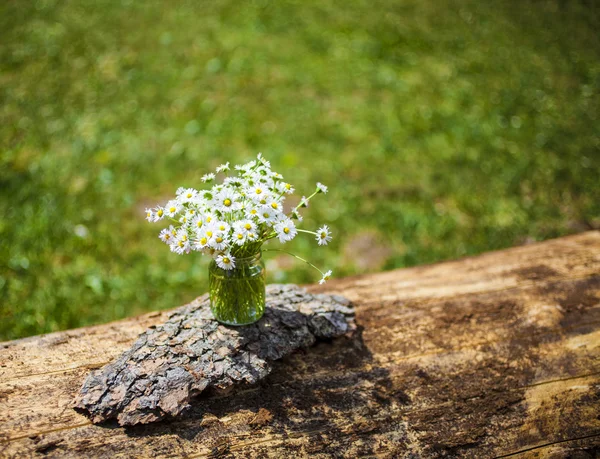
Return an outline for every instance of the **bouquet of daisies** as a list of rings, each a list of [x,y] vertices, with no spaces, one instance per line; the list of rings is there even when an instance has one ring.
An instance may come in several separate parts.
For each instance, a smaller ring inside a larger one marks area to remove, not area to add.
[[[146,210],[147,220],[151,222],[170,220],[172,224],[160,232],[159,238],[169,246],[172,252],[182,254],[198,251],[211,256],[219,267],[225,270],[235,269],[237,259],[250,257],[261,251],[263,243],[276,237],[282,244],[292,240],[301,232],[313,235],[319,245],[326,245],[331,239],[330,229],[325,224],[315,232],[297,228],[296,222],[303,222],[299,209],[308,207],[310,200],[319,193],[327,193],[327,186],[317,182],[315,191],[307,197],[303,196],[298,205],[286,213],[284,209],[285,196],[294,193],[294,187],[283,179],[282,175],[271,170],[270,163],[259,153],[257,159],[235,167],[236,174],[231,174],[229,162],[216,168],[216,174],[222,173],[226,176],[221,184],[214,184],[211,189],[199,190],[191,188],[179,188],[174,199],[161,206]],[[322,276],[320,283],[324,283],[331,275],[331,271],[323,272],[311,263],[291,254],[319,271]],[[215,172],[202,176],[202,182],[209,184],[216,180]]]

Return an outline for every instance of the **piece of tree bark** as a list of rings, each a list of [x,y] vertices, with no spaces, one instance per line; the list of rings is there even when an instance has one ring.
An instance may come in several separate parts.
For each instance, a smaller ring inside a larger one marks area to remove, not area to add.
[[[235,384],[253,384],[268,375],[272,368],[271,362],[281,358],[297,349],[311,346],[319,339],[333,338],[354,330],[353,310],[348,300],[338,295],[310,294],[295,285],[270,285],[267,290],[266,313],[256,324],[240,327],[231,327],[220,324],[213,318],[206,295],[174,311],[164,324],[152,327],[140,335],[136,342],[115,361],[91,373],[85,381],[74,403],[74,408],[84,411],[95,424],[115,417],[120,425],[144,424],[160,420],[168,416],[176,416],[190,406],[189,400],[211,387],[221,391]]]

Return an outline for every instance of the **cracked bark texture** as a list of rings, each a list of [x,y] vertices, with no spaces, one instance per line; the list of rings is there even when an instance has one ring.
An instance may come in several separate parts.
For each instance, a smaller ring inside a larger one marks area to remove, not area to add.
[[[236,384],[253,384],[268,375],[272,368],[272,363],[297,349],[312,346],[317,340],[340,336],[354,329],[353,312],[349,301],[338,295],[310,294],[295,285],[270,285],[267,289],[267,305],[264,316],[256,324],[240,327],[232,327],[219,324],[212,316],[207,296],[200,297],[190,304],[174,310],[165,323],[151,327],[139,336],[135,343],[115,361],[89,374],[74,402],[74,407],[88,415],[95,424],[115,417],[120,425],[146,424],[171,416],[176,416],[190,406],[191,399],[210,388],[222,390]]]

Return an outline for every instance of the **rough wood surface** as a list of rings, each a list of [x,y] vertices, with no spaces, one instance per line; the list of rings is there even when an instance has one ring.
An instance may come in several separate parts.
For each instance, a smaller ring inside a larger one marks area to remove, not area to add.
[[[207,296],[201,297],[190,304],[175,310],[164,324],[153,326],[142,334],[131,347],[116,360],[88,375],[73,406],[88,415],[96,423],[116,418],[120,425],[144,424],[177,415],[190,407],[190,400],[207,389],[224,390],[235,384],[253,384],[268,375],[272,368],[272,363],[298,349],[312,346],[317,340],[337,337],[355,329],[350,302],[339,295],[311,294],[294,285],[270,285],[267,289],[266,309],[263,317],[255,324],[242,327],[229,327],[221,325],[212,317]]]
[[[237,457],[241,458],[286,457],[380,457],[391,458],[446,457],[593,458],[600,453],[600,232],[587,233],[441,264],[342,279],[308,289],[311,293],[338,293],[353,301],[358,333],[313,346],[308,352],[292,354],[274,363],[272,374],[254,385],[222,395],[201,394],[202,401],[174,420],[133,427],[97,426],[70,406],[88,372],[111,361],[128,348],[147,327],[167,321],[168,312],[155,313],[118,322],[0,344],[0,457]]]

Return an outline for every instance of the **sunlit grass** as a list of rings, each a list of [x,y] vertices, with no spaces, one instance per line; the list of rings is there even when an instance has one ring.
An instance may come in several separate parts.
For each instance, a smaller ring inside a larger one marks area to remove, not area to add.
[[[300,192],[309,192],[317,180],[330,186],[330,193],[307,212],[306,227],[329,223],[336,237],[328,248],[318,248],[313,240],[297,238],[290,248],[339,276],[437,261],[598,227],[600,212],[600,43],[598,9],[579,2],[491,2],[442,0],[279,2],[132,2],[124,1],[34,2],[24,1],[0,4],[0,211],[0,338],[6,339],[111,320],[144,311],[176,306],[207,290],[207,263],[198,256],[179,257],[170,253],[157,239],[159,227],[144,221],[143,208],[173,194],[178,186],[199,186],[199,178],[223,161],[244,162],[261,150]],[[304,266],[270,255],[270,282],[314,282],[314,274]]]

